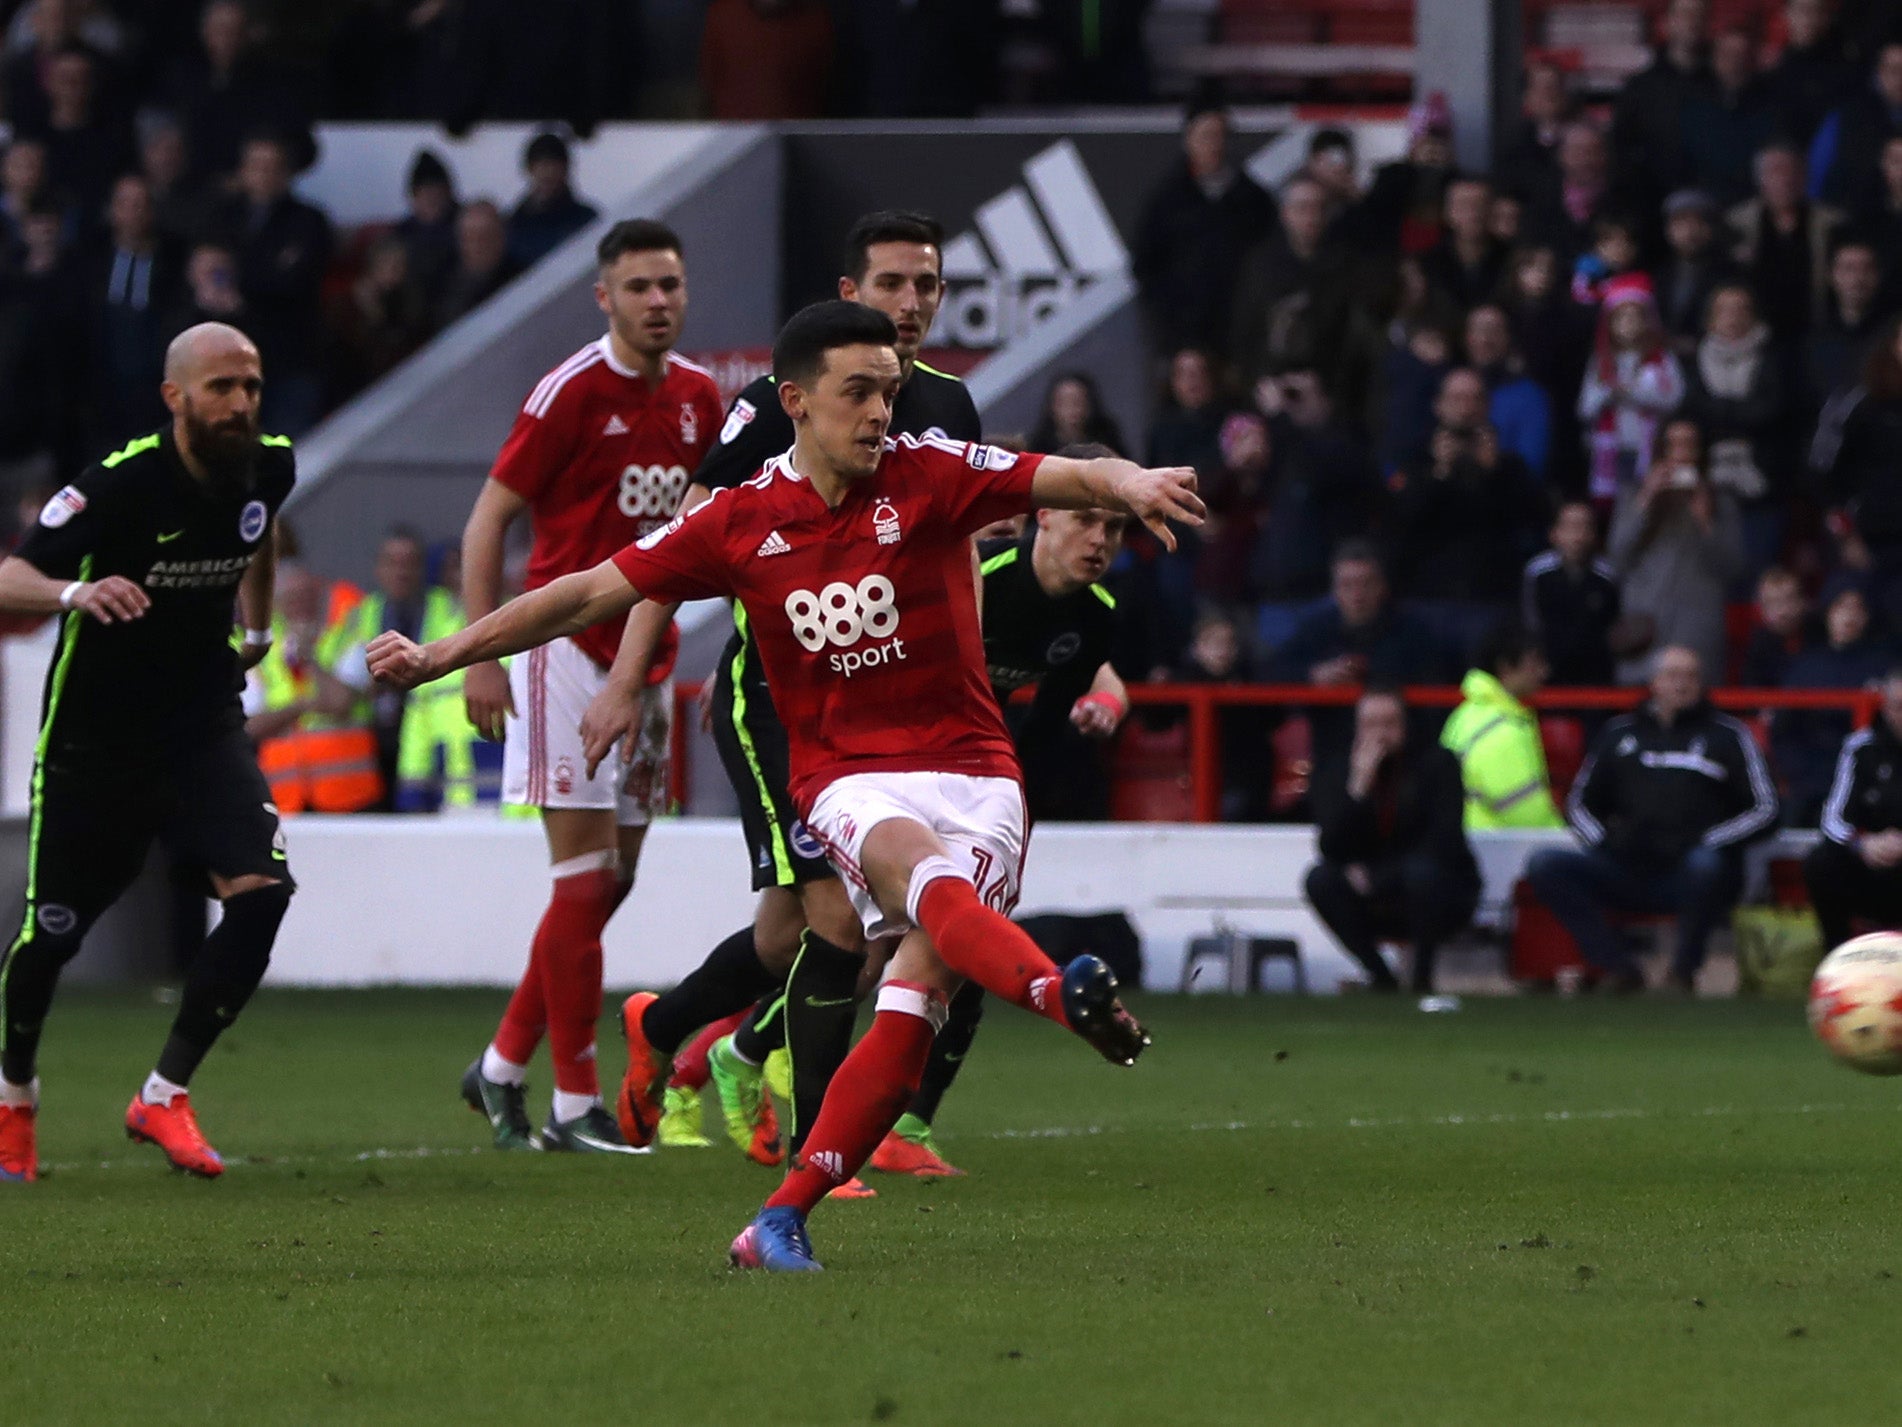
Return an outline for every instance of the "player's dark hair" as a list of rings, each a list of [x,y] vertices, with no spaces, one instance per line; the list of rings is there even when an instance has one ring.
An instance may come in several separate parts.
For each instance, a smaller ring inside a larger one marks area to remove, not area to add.
[[[1093,442],[1070,443],[1052,453],[1061,458],[1079,460],[1118,459],[1119,453],[1105,444]]]
[[[893,242],[932,246],[942,254],[943,227],[937,220],[923,213],[907,210],[880,210],[862,216],[855,222],[846,239],[841,271],[855,283],[862,282],[869,268],[869,250],[873,245]]]
[[[597,245],[597,264],[604,270],[626,254],[659,251],[671,251],[684,258],[684,250],[677,234],[667,225],[653,219],[638,218],[623,220],[614,224]]]
[[[860,345],[895,346],[898,332],[890,318],[875,309],[854,302],[831,300],[809,305],[798,312],[783,326],[773,347],[773,369],[775,380],[809,387],[823,371],[826,356],[832,349]]]
[[[1530,655],[1543,650],[1538,636],[1525,626],[1514,621],[1508,621],[1490,628],[1480,642],[1475,655],[1475,666],[1496,677],[1505,669],[1519,665]]]

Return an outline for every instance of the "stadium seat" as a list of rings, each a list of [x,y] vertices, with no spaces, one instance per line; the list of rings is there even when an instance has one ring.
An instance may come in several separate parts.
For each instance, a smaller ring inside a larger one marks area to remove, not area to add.
[[[1195,816],[1190,786],[1189,730],[1186,722],[1161,730],[1148,729],[1137,719],[1124,724],[1111,756],[1111,817],[1117,821],[1187,822]]]
[[[1587,749],[1587,741],[1583,722],[1575,716],[1547,715],[1539,719],[1539,731],[1547,765],[1553,799],[1562,805],[1583,763]]]

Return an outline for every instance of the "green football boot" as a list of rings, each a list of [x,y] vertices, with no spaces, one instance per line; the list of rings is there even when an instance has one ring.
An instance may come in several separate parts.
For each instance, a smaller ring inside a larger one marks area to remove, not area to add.
[[[671,1148],[708,1148],[712,1143],[702,1132],[702,1108],[700,1091],[682,1086],[669,1086],[664,1091],[662,1116],[659,1123],[657,1141],[660,1146]]]
[[[480,1057],[465,1070],[460,1085],[461,1097],[470,1108],[485,1116],[492,1128],[494,1147],[500,1150],[539,1150],[543,1147],[532,1130],[525,1108],[526,1087],[487,1080],[482,1074],[482,1062]]]
[[[712,1082],[718,1097],[727,1131],[734,1144],[756,1162],[770,1167],[783,1161],[783,1149],[771,1100],[764,1095],[762,1068],[748,1064],[733,1051],[730,1036],[715,1042],[707,1057]]]

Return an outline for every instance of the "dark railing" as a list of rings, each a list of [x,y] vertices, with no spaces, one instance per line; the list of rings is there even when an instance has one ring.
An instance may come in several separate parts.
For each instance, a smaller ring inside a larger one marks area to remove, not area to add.
[[[1128,686],[1133,706],[1183,709],[1187,712],[1189,797],[1195,822],[1220,822],[1222,758],[1219,712],[1234,707],[1316,708],[1350,706],[1360,698],[1359,686],[1292,684],[1132,684]],[[1726,710],[1744,714],[1782,710],[1850,712],[1858,728],[1871,721],[1879,704],[1879,695],[1867,690],[1802,690],[1723,688],[1712,692],[1713,703]],[[1550,689],[1536,698],[1533,705],[1542,713],[1624,711],[1639,703],[1644,691],[1629,687]],[[698,682],[676,684],[676,715],[673,731],[672,781],[677,805],[685,806],[688,787],[687,742],[689,720],[697,720]],[[1453,709],[1462,699],[1456,685],[1407,687],[1405,697],[1413,707]]]

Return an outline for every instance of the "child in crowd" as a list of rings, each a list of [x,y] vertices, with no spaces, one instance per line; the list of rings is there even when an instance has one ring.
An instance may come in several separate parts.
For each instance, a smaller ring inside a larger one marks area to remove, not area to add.
[[[1652,446],[1661,420],[1680,405],[1686,388],[1682,370],[1667,345],[1648,280],[1637,273],[1615,278],[1607,284],[1597,323],[1592,356],[1578,398],[1578,415],[1586,430],[1589,450],[1589,495],[1596,504],[1607,506],[1634,489],[1652,463]]]

